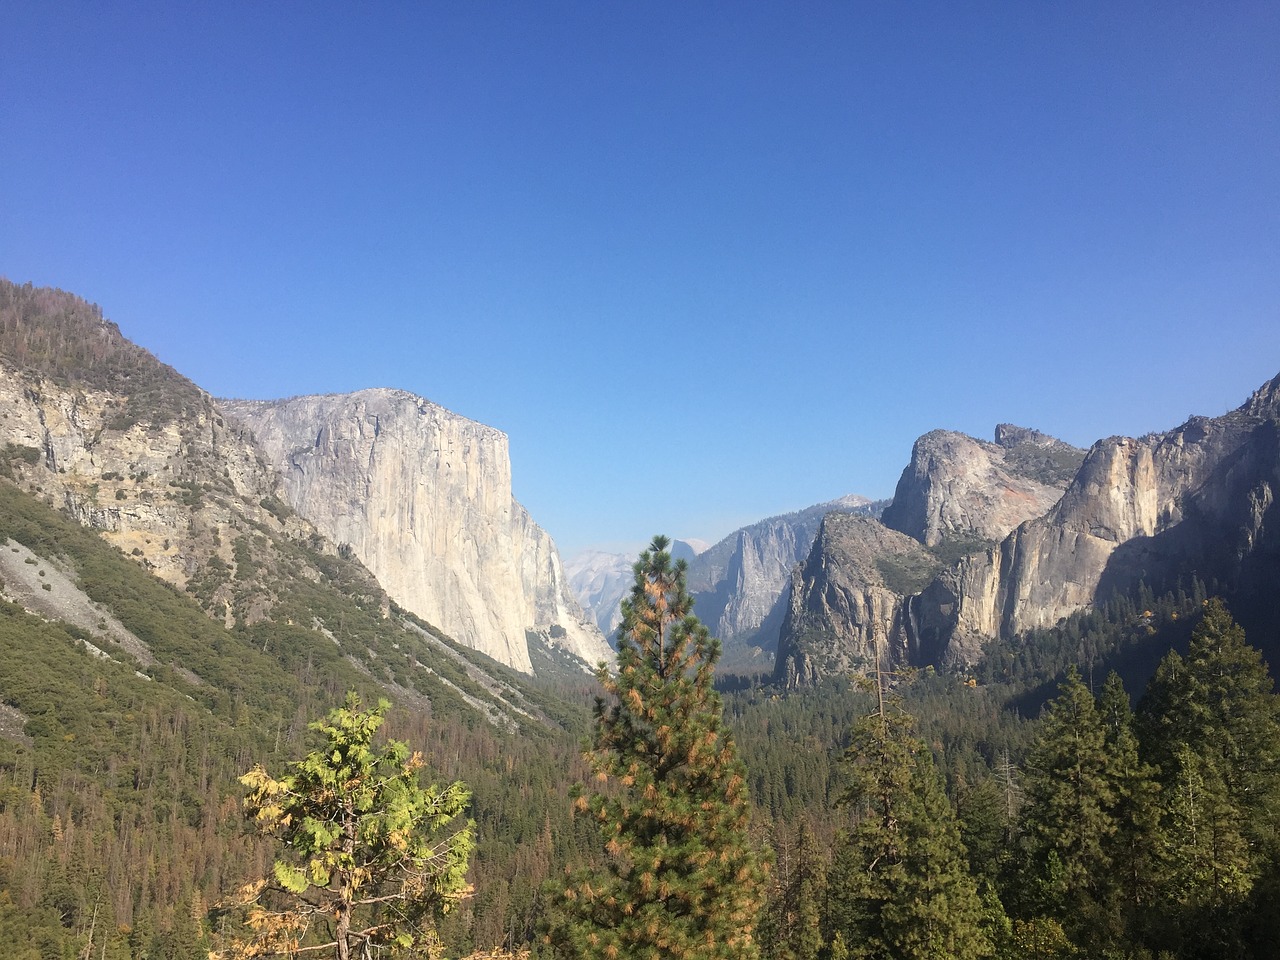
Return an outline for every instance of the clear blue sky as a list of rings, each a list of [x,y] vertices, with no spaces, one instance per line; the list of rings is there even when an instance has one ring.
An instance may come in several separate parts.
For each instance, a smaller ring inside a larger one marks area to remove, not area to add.
[[[509,433],[516,494],[568,553],[589,544],[643,541],[656,532],[713,540],[744,523],[848,493],[889,496],[917,434],[943,426],[987,438],[1000,420],[1041,428],[1076,444],[1171,427],[1193,413],[1219,415],[1280,370],[1280,3],[549,3],[8,3],[0,13],[0,276],[66,288],[100,304],[125,333],[216,395],[262,398],[383,386],[402,387]]]

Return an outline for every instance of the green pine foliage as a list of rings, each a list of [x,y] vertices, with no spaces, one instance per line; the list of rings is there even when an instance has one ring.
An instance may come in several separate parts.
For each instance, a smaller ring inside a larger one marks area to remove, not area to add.
[[[1022,888],[1027,901],[1023,912],[1051,917],[1070,929],[1085,930],[1098,922],[1100,907],[1107,897],[1112,868],[1111,841],[1118,829],[1113,811],[1118,801],[1115,771],[1106,741],[1106,732],[1094,698],[1075,669],[1071,669],[1050,708],[1028,759],[1024,775],[1026,801],[1022,821],[1025,850]]]
[[[746,772],[722,719],[722,704],[712,682],[719,646],[693,614],[683,560],[673,565],[666,538],[656,537],[636,564],[634,589],[624,604],[615,676],[602,668],[598,678],[612,702],[597,701],[595,738],[589,756],[598,789],[577,799],[578,812],[596,824],[605,847],[602,862],[573,871],[553,894],[557,909],[546,938],[560,956],[614,960],[749,958],[759,956],[755,927],[762,900],[765,873],[749,834],[750,816]]]
[[[1164,944],[1195,956],[1233,956],[1269,942],[1251,918],[1270,900],[1264,878],[1273,875],[1280,856],[1280,702],[1259,652],[1247,645],[1244,634],[1219,599],[1207,600],[1184,659],[1173,651],[1164,658],[1140,705],[1139,722],[1145,756],[1158,766],[1163,802],[1166,871],[1162,888]]]
[[[794,830],[781,826],[775,828],[773,842],[775,861],[766,911],[761,923],[760,938],[764,954],[774,960],[818,960],[825,945],[822,929],[822,909],[826,901],[826,858],[807,818],[802,818]]]
[[[913,719],[903,710],[901,699],[885,691],[885,678],[880,674],[874,680],[877,696],[876,709],[855,724],[846,756],[850,782],[842,802],[852,813],[854,823],[840,844],[831,869],[828,926],[831,943],[839,942],[847,956],[880,960],[967,960],[991,955],[993,951],[976,882],[970,873],[958,826],[933,764],[932,754],[916,734]]]
[[[290,766],[291,772],[276,780],[259,764],[240,779],[247,789],[244,807],[259,829],[278,838],[285,855],[273,862],[270,874],[247,884],[236,899],[250,934],[233,940],[217,957],[246,958],[333,949],[334,960],[373,955],[388,948],[437,955],[441,947],[437,921],[470,891],[465,874],[474,845],[473,824],[455,825],[471,798],[464,784],[421,786],[417,777],[426,762],[399,740],[375,748],[374,737],[390,705],[385,699],[371,710],[362,709],[358,694],[350,693],[344,705],[311,726],[323,737],[321,746]]]

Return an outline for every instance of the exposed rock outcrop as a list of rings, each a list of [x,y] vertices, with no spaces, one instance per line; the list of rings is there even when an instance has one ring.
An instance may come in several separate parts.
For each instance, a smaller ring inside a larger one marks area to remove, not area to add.
[[[287,501],[328,538],[350,547],[395,601],[462,642],[526,673],[532,670],[525,631],[537,631],[590,665],[612,656],[598,629],[585,617],[572,596],[554,544],[513,498],[506,435],[400,390],[374,389],[343,395],[303,397],[277,401],[222,401],[226,413],[248,427],[281,475]]]
[[[1070,488],[1046,515],[1021,525],[995,548],[967,558],[928,587],[916,605],[923,646],[945,650],[948,660],[972,660],[987,640],[1049,625],[1143,579],[1150,587],[1163,587],[1179,576],[1193,573],[1219,581],[1249,601],[1263,590],[1273,596],[1280,577],[1280,509],[1275,504],[1280,485],[1280,447],[1277,419],[1280,414],[1280,379],[1270,380],[1238,409],[1218,418],[1194,417],[1175,430],[1138,439],[1115,437],[1095,443]]]
[[[774,676],[775,682],[789,688],[812,685],[822,678],[874,666],[878,656],[885,667],[918,660],[911,643],[912,632],[907,621],[910,611],[904,600],[908,585],[932,574],[938,567],[937,561],[920,543],[869,518],[832,513],[825,517],[806,562],[794,571],[789,603],[781,633]]]
[[[755,647],[767,654],[776,648],[780,627],[787,608],[787,597],[793,568],[807,557],[824,516],[831,512],[873,514],[882,506],[858,495],[850,495],[792,513],[768,518],[734,532],[699,555],[689,566],[689,590],[694,594],[696,613],[724,645],[728,662]]]
[[[620,603],[627,596],[633,582],[632,567],[636,560],[635,556],[597,551],[585,551],[566,561],[571,587],[581,606],[594,620],[604,636],[611,639],[621,620]]]
[[[253,447],[241,441],[207,393],[126,339],[97,308],[66,292],[0,282],[0,309],[5,335],[0,347],[0,447],[5,451],[6,469],[24,489],[63,509],[170,583],[181,588],[213,558],[231,569],[235,564],[233,544],[246,528],[261,525],[293,538],[312,535],[312,527],[292,514],[277,516],[263,506],[275,494],[276,479]],[[224,619],[233,619],[229,598],[218,596],[212,606],[227,601]]]
[[[996,443],[981,441],[954,431],[936,430],[921,436],[914,445],[911,460],[900,477],[892,503],[885,509],[881,519],[887,525],[932,548],[945,541],[999,541],[1024,521],[1043,515],[1059,498],[1084,458],[1085,452],[1037,431],[1001,423],[996,429]]]

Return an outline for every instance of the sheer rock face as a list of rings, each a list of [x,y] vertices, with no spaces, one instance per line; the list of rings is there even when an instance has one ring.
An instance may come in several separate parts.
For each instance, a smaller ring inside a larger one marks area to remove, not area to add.
[[[573,600],[554,544],[512,497],[507,438],[501,432],[457,415],[406,392],[374,388],[352,394],[304,397],[278,401],[223,401],[223,409],[250,429],[282,477],[285,494],[291,505],[329,539],[349,546],[396,602],[466,644],[524,672],[532,671],[525,630],[544,633],[550,641],[590,664],[612,657],[601,635]]]
[[[873,667],[878,655],[884,667],[917,661],[909,623],[910,611],[903,594],[886,582],[885,559],[926,570],[936,567],[936,561],[920,543],[869,518],[833,513],[826,515],[806,561],[793,574],[789,604],[782,628],[774,676],[775,682],[790,688],[811,685],[825,677]]]
[[[923,435],[914,443],[911,460],[898,482],[892,504],[883,512],[882,522],[930,547],[955,539],[999,541],[1024,521],[1043,515],[1059,499],[1083,458],[1085,452],[1037,431],[1002,423],[996,428],[996,443],[981,441],[957,432],[939,430]]]
[[[1280,610],[1275,586],[1280,580],[1280,382],[1277,376],[1236,410],[1217,418],[1194,417],[1173,431],[1137,438],[1112,437],[1094,444],[1060,497],[1056,486],[1072,466],[1074,451],[1042,435],[1001,426],[994,446],[942,431],[921,437],[885,521],[931,545],[994,537],[1024,509],[1022,520],[996,543],[965,555],[916,586],[901,587],[896,605],[883,574],[893,553],[910,559],[902,543],[888,543],[871,531],[828,524],[797,580],[779,651],[777,678],[786,683],[806,683],[863,659],[877,646],[890,659],[906,657],[911,663],[962,666],[976,661],[989,641],[1049,626],[1141,581],[1160,591],[1193,574],[1221,584],[1244,604],[1270,615]]]
[[[866,497],[850,495],[792,513],[769,518],[738,530],[700,554],[689,565],[689,589],[695,596],[697,614],[727,649],[757,647],[772,651],[776,646],[785,610],[794,567],[807,558],[824,516],[832,512],[848,513],[873,511],[876,507]]]
[[[1280,380],[1277,376],[1238,409],[1219,418],[1193,417],[1175,430],[1138,439],[1115,437],[1095,443],[1070,488],[1045,516],[1023,523],[995,548],[966,558],[928,587],[915,605],[923,644],[945,647],[949,660],[972,661],[986,640],[1048,625],[1142,579],[1155,587],[1192,572],[1227,583],[1246,594],[1274,589],[1280,540],[1280,509],[1275,504],[1280,485]]]

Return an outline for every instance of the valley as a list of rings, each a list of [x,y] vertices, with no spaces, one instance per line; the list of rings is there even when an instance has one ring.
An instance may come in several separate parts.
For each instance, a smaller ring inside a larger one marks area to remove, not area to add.
[[[270,401],[218,400],[123,336],[98,308],[70,293],[0,280],[0,934],[18,959],[81,955],[123,960],[204,958],[234,924],[225,899],[248,877],[269,870],[274,848],[242,819],[240,777],[256,763],[276,769],[310,750],[312,725],[356,690],[366,702],[390,701],[385,732],[425,754],[428,780],[466,782],[477,837],[468,898],[438,923],[448,957],[495,949],[549,956],[550,891],[571,866],[606,862],[593,823],[574,813],[573,788],[593,775],[583,745],[595,729],[593,701],[615,682],[609,674],[634,558],[566,560],[514,495],[506,435],[410,393],[388,389]],[[1267,910],[1280,883],[1280,708],[1264,663],[1280,659],[1280,376],[1230,411],[1139,438],[1107,437],[1085,451],[1028,428],[999,424],[991,442],[937,429],[918,438],[890,503],[851,495],[749,525],[710,547],[676,541],[693,611],[717,638],[714,689],[743,768],[751,841],[771,864],[754,948],[771,958],[837,958],[847,935],[884,936],[860,911],[892,892],[865,890],[845,905],[832,890],[857,890],[857,851],[871,849],[876,791],[904,776],[934,805],[917,822],[932,844],[964,851],[946,860],[974,906],[954,955],[1045,956],[1265,956]],[[1054,753],[1074,731],[1102,743],[1086,758],[1097,784],[1095,850],[1050,816],[1067,760]],[[1072,869],[1094,877],[1125,870],[1137,887],[1072,880]],[[906,766],[867,768],[880,748]],[[1212,879],[1214,857],[1227,858],[1231,882]],[[1222,943],[1202,937],[1207,917],[1223,931]],[[1212,799],[1208,814],[1188,808],[1192,795]]]

